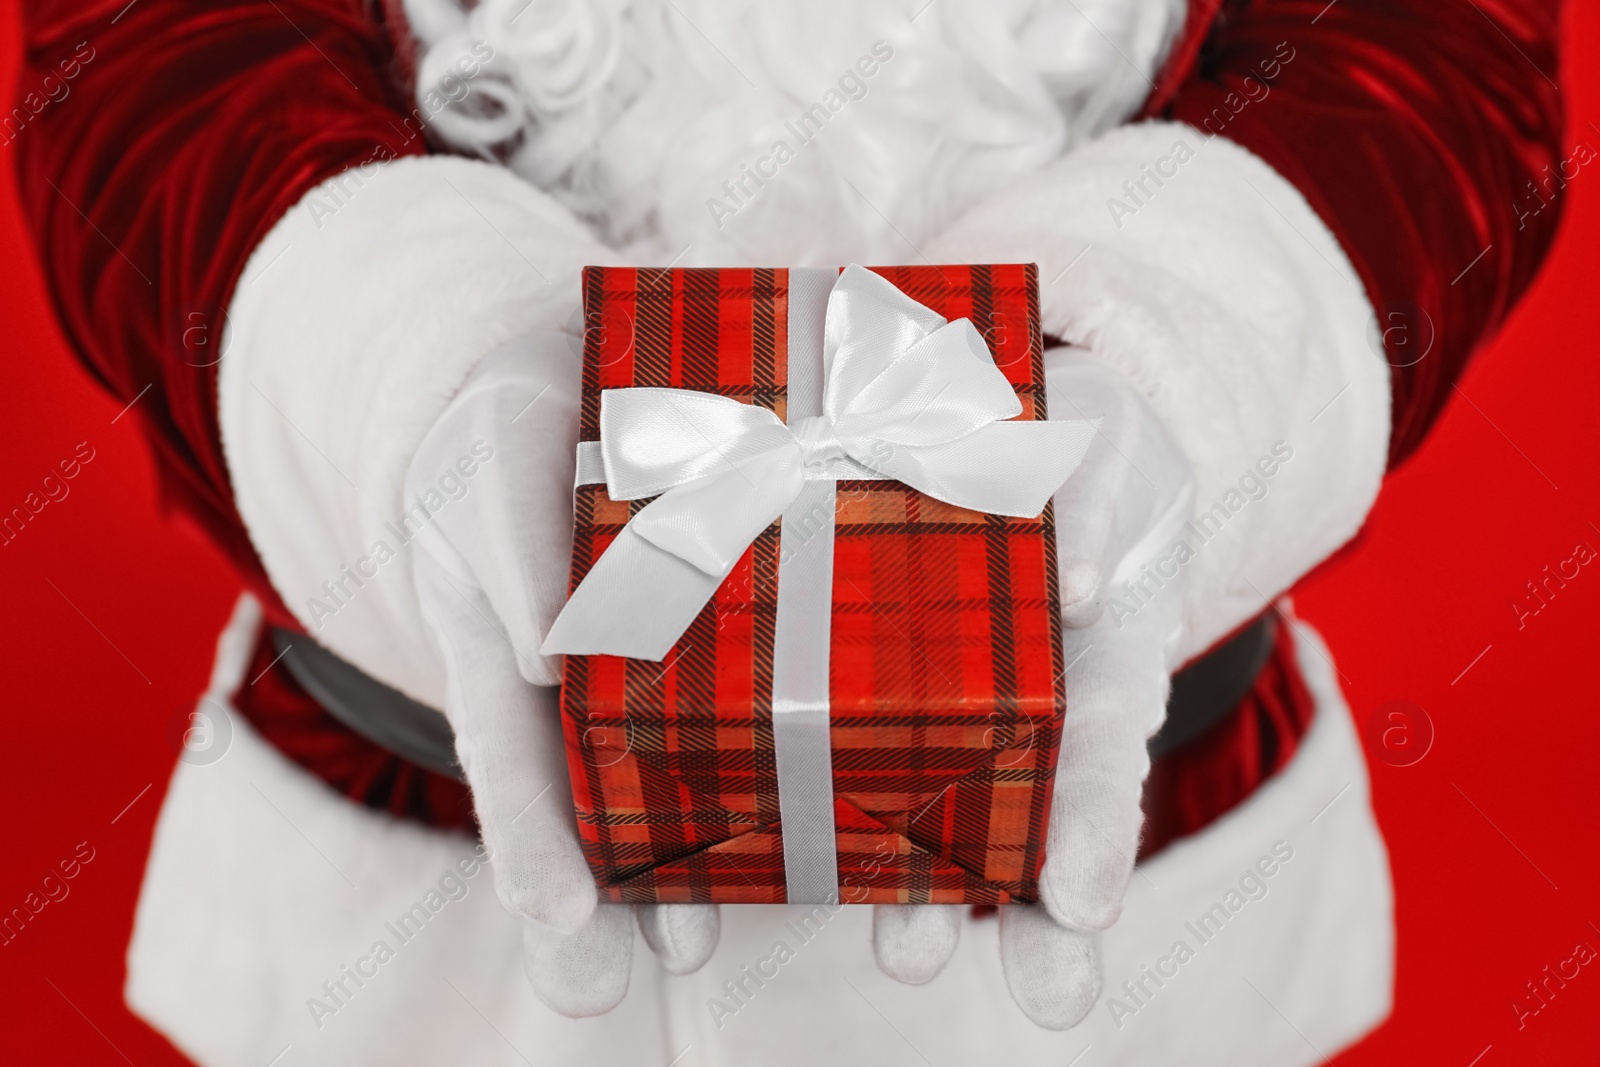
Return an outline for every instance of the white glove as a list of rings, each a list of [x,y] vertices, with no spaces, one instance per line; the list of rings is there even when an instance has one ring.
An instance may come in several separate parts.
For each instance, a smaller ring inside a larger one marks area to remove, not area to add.
[[[446,667],[446,706],[502,904],[523,922],[526,971],[537,994],[551,1008],[570,1017],[604,1013],[620,1002],[627,990],[633,942],[631,912],[668,972],[691,973],[709,958],[720,932],[715,905],[599,905],[594,878],[581,852],[572,804],[558,704],[559,664],[538,654],[542,638],[565,600],[570,563],[573,471],[580,389],[580,361],[567,334],[542,332],[502,349],[480,365],[427,434],[407,473],[406,500],[415,502],[433,492],[448,499],[415,540],[414,574],[423,613]]]
[[[1058,348],[1045,353],[1049,411],[1055,418],[1104,418],[1099,435],[1079,468],[1055,497],[1063,604],[1067,709],[1039,888],[1042,905],[1001,907],[998,931],[1003,969],[1011,995],[1027,1016],[1042,1027],[1065,1030],[1082,1020],[1099,996],[1102,980],[1098,933],[1116,921],[1136,857],[1142,820],[1141,791],[1150,766],[1145,743],[1162,725],[1179,636],[1184,570],[1174,559],[1163,566],[1170,576],[1145,577],[1169,553],[1193,507],[1193,479],[1187,462],[1146,403],[1120,375],[1095,364],[1081,349]],[[880,968],[890,976],[915,985],[932,979],[955,952],[962,908],[926,905],[880,905],[874,916],[874,948]],[[1125,580],[1145,589],[1130,596]],[[1106,608],[1112,595],[1121,603],[1114,611]]]

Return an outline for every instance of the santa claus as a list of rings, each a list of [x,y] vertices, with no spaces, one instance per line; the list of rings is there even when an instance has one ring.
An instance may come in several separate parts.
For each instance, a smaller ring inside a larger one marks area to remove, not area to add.
[[[1560,157],[1555,0],[1055,0],[766,3],[702,0],[30,0],[26,85],[70,82],[70,93],[35,125],[32,92],[13,111],[21,189],[63,327],[83,360],[149,431],[170,505],[199,521],[247,583],[163,803],[129,950],[127,1001],[201,1064],[1018,1062],[1284,1064],[1321,1061],[1389,1012],[1394,938],[1387,858],[1369,806],[1364,760],[1326,648],[1293,614],[1285,593],[1358,531],[1387,471],[1417,447],[1472,352],[1526,287],[1554,233]],[[1057,496],[1069,705],[1038,903],[984,914],[945,906],[602,906],[578,848],[554,696],[560,665],[539,648],[566,595],[581,336],[578,272],[585,264],[765,265],[1038,262],[1052,412],[1104,420],[1083,465]]]

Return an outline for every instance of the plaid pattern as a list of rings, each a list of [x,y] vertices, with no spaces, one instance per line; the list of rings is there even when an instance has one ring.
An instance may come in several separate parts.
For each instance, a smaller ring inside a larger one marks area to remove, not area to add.
[[[1053,509],[1032,520],[955,509],[891,481],[838,484],[831,643],[832,738],[841,897],[847,903],[1003,903],[1034,900],[1064,703]],[[567,656],[562,699],[569,761],[583,848],[603,890],[611,901],[777,903],[786,898],[772,727],[771,692],[779,545],[777,522],[760,536],[694,623],[662,663],[603,656]],[[787,272],[780,269],[589,269],[584,273],[585,335],[581,438],[596,441],[601,390],[650,385],[714,392],[785,414],[787,356]],[[1024,403],[1024,418],[1045,418],[1037,275],[1033,264],[878,268],[899,289],[950,319],[971,318]],[[573,587],[645,501],[611,502],[602,484],[576,490]]]

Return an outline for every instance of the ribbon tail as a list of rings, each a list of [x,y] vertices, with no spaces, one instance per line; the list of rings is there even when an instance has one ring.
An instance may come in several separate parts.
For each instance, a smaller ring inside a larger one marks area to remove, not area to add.
[[[736,461],[720,457],[721,471],[672,488],[640,510],[594,564],[558,616],[540,649],[543,654],[605,654],[661,661],[698,616],[753,541],[768,527],[806,484],[798,452],[786,427],[776,422],[777,441],[744,441],[740,450],[751,453]],[[614,474],[611,457],[604,459],[608,477]]]
[[[655,661],[663,660],[717,590],[727,574],[708,574],[673,554],[650,543],[630,527],[623,530],[591,568],[556,619],[541,648],[541,654],[605,654]]]
[[[1019,517],[1037,517],[1085,457],[1101,422],[1099,418],[1087,420],[992,422],[950,443],[895,449],[905,457],[882,469],[933,497],[972,510]]]

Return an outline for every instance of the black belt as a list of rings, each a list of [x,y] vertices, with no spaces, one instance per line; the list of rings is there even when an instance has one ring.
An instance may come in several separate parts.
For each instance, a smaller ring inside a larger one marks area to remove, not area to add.
[[[289,673],[330,715],[360,735],[408,761],[445,776],[464,780],[455,752],[453,732],[443,714],[374,679],[304,635],[274,627],[272,639]]]
[[[1233,711],[1250,691],[1272,652],[1276,636],[1276,612],[1269,610],[1229,639],[1175,674],[1172,679],[1166,718],[1162,728],[1148,743],[1149,758],[1156,760],[1175,751],[1203,734]]]
[[[305,636],[274,627],[272,640],[290,674],[329,714],[360,735],[400,757],[442,775],[462,779],[451,729],[443,714],[374,679]],[[1148,743],[1151,760],[1163,757],[1203,734],[1233,710],[1248,693],[1272,651],[1275,635],[1274,613],[1268,612],[1224,643],[1173,676],[1165,725]]]

